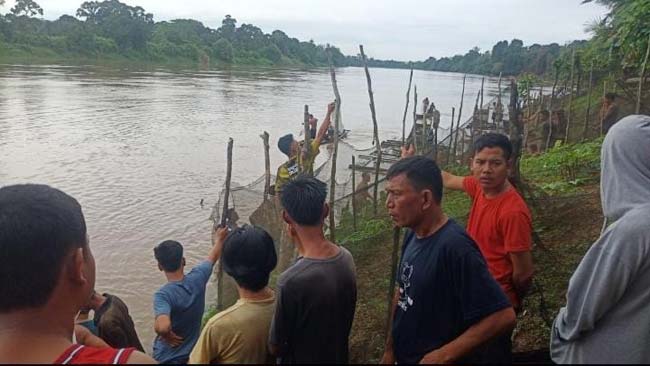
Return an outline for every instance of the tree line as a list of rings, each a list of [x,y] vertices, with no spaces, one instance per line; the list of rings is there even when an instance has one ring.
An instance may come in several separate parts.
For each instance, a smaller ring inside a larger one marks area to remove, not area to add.
[[[290,37],[279,29],[268,34],[252,24],[238,24],[235,18],[227,14],[218,29],[212,29],[195,20],[183,19],[155,22],[153,14],[138,6],[130,6],[117,0],[87,1],[81,4],[74,16],[64,15],[53,21],[42,19],[43,9],[33,0],[18,0],[8,14],[0,15],[0,50],[5,54],[20,51],[28,52],[45,49],[57,54],[72,56],[79,55],[94,58],[117,55],[132,59],[159,62],[174,60],[220,64],[284,65],[295,66],[326,66],[330,56],[334,66],[362,66],[360,55],[345,55],[335,46],[303,41]],[[398,68],[412,68],[425,70],[493,75],[523,75],[544,76],[549,79],[566,80],[572,68],[577,76],[577,90],[581,88],[583,75],[592,70],[596,79],[617,74],[623,78],[638,75],[637,71],[643,62],[650,34],[650,0],[582,0],[582,3],[597,2],[609,8],[608,15],[588,26],[593,36],[590,40],[576,41],[562,45],[555,43],[547,45],[534,44],[527,46],[519,39],[498,41],[490,50],[483,52],[476,47],[461,55],[440,58],[430,57],[423,61],[409,62],[368,58],[370,67]]]
[[[130,6],[117,0],[87,1],[81,4],[74,16],[64,15],[53,21],[34,17],[43,13],[41,6],[33,0],[18,0],[9,13],[0,16],[0,47],[9,53],[13,50],[31,51],[45,49],[64,55],[80,55],[91,57],[118,55],[128,58],[157,62],[169,60],[210,61],[220,64],[304,65],[321,66],[327,64],[329,55],[336,66],[344,65],[345,56],[336,47],[329,45],[317,45],[311,40],[307,42],[290,37],[279,29],[268,34],[252,24],[237,24],[237,20],[227,14],[219,28],[212,29],[195,20],[183,19],[155,22],[153,14],[146,12],[141,6]]]

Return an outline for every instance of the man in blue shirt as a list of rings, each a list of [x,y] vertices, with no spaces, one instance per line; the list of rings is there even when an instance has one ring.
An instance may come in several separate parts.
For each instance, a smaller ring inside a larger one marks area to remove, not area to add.
[[[176,241],[168,240],[161,243],[153,249],[160,270],[164,272],[168,282],[157,291],[154,296],[155,331],[157,335],[153,346],[154,358],[161,363],[174,364],[185,364],[189,360],[189,356],[199,337],[202,317],[204,312],[206,284],[212,272],[214,263],[218,260],[227,233],[227,229],[219,228],[215,233],[212,247],[206,259],[193,268],[186,276],[184,272],[185,262],[182,245]]]
[[[397,279],[399,287],[395,293],[393,309],[392,332],[387,341],[382,363],[509,363],[510,349],[509,339],[499,337],[514,328],[516,319],[513,309],[504,293],[488,271],[487,266],[476,244],[460,226],[446,216],[441,209],[442,191],[442,173],[433,160],[420,156],[415,156],[396,162],[387,173],[387,208],[395,225],[409,229],[405,238]]]

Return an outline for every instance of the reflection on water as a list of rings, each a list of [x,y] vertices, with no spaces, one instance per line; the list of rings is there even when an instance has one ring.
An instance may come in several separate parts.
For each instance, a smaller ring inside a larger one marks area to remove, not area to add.
[[[30,182],[50,184],[78,198],[83,207],[98,268],[97,291],[117,294],[128,304],[145,347],[150,348],[153,337],[153,318],[151,307],[153,292],[166,281],[157,268],[152,249],[161,240],[174,239],[183,243],[188,265],[197,264],[209,250],[210,224],[207,220],[224,179],[226,142],[229,136],[235,140],[233,181],[247,183],[263,174],[263,146],[259,134],[266,130],[271,136],[271,160],[273,169],[282,162],[282,154],[274,147],[278,137],[288,132],[300,133],[304,103],[320,121],[333,94],[327,70],[236,69],[205,72],[187,71],[110,69],[101,67],[19,66],[0,65],[0,185]],[[359,67],[336,70],[342,98],[342,121],[351,132],[348,141],[360,148],[370,146],[372,132],[365,75]],[[371,69],[381,139],[400,137],[409,70]],[[427,95],[442,112],[442,126],[448,126],[452,108],[460,99],[462,75],[416,71],[414,77],[420,100]],[[480,77],[468,77],[464,112],[468,118],[480,85]],[[496,80],[488,80],[486,96],[496,90]],[[208,295],[213,297],[215,289],[209,288]],[[205,199],[205,209],[198,204]],[[412,123],[410,111],[407,123]]]

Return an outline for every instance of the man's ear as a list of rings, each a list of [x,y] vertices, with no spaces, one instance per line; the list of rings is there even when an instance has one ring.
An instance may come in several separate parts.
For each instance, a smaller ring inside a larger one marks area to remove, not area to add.
[[[160,264],[159,262],[158,264],[158,268],[159,270],[164,272],[164,270]]]
[[[286,210],[283,210],[282,213],[282,217],[286,224],[291,224],[291,219],[289,215],[287,214]]]
[[[432,191],[428,189],[425,189],[421,192],[423,200],[422,205],[422,210],[425,211],[429,209],[434,204],[434,200]]]
[[[323,212],[322,217],[323,221],[330,213],[330,207],[328,203],[325,203],[323,206]]]
[[[186,264],[186,261],[184,256],[182,259],[181,265],[183,268]]]
[[[67,270],[67,274],[69,279],[73,282],[78,285],[85,285],[88,281],[87,273],[85,273],[85,260],[84,251],[82,247],[74,249],[68,257]]]

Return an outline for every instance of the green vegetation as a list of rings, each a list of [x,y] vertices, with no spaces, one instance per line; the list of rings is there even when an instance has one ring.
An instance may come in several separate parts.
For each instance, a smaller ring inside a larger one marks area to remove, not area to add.
[[[343,65],[345,58],[337,48],[329,45],[317,45],[312,41],[304,42],[288,36],[278,29],[267,35],[250,23],[237,26],[237,20],[229,15],[224,18],[221,27],[212,30],[196,20],[182,19],[154,23],[154,16],[138,6],[130,6],[116,0],[86,1],[77,9],[76,16],[64,15],[54,21],[39,19],[33,16],[43,14],[42,8],[32,0],[19,0],[7,15],[0,15],[0,62],[18,60],[33,61],[33,56],[37,59],[78,62],[80,58],[84,60],[128,60],[158,63],[179,63],[208,65],[225,65],[236,64],[259,65],[322,66],[327,64],[328,52],[334,65]]]

